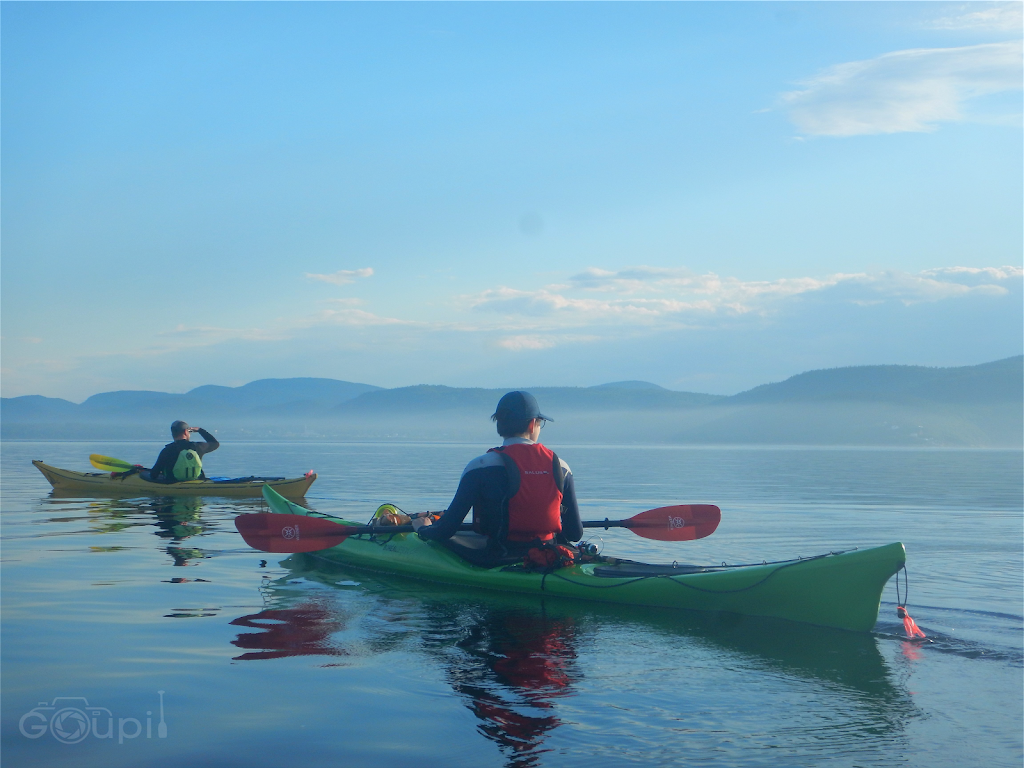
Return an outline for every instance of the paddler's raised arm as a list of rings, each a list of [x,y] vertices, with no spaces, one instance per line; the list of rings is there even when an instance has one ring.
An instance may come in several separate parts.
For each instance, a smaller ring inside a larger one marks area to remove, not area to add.
[[[219,441],[209,432],[203,428],[191,428],[190,431],[198,432],[203,438],[205,442],[202,444],[196,443],[197,447],[203,445],[204,447],[199,451],[202,455],[217,450],[220,446]]]

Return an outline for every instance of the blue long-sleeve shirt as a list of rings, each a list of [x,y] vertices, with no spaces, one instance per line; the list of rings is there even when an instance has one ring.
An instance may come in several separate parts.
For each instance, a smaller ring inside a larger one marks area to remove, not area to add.
[[[508,489],[508,476],[500,454],[488,453],[471,460],[464,470],[454,497],[444,514],[433,525],[420,527],[419,534],[422,538],[430,540],[446,540],[456,533],[471,509],[475,509],[477,516],[496,520]],[[571,470],[565,462],[559,459],[564,478],[561,520],[562,528],[561,535],[570,541],[577,541],[584,535]],[[503,445],[519,443],[532,444],[530,440],[523,438],[506,438]]]

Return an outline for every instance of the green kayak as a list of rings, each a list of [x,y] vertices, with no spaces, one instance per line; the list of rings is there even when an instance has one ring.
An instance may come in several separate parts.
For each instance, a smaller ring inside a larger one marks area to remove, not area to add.
[[[620,604],[767,616],[856,631],[869,631],[876,624],[882,591],[889,578],[904,566],[906,554],[902,543],[778,562],[728,566],[652,565],[602,556],[591,562],[573,565],[548,572],[532,571],[518,565],[487,568],[474,566],[439,542],[424,541],[412,533],[349,536],[336,546],[316,552],[316,556],[337,563],[434,582],[518,593],[531,593]],[[322,517],[347,526],[360,524],[306,510],[265,486],[263,493],[273,513]]]

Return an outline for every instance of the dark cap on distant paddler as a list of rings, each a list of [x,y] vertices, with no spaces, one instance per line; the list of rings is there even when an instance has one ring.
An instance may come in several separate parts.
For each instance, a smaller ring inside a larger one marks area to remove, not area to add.
[[[492,419],[497,418],[504,411],[508,418],[525,420],[538,419],[554,422],[554,420],[540,412],[539,404],[534,396],[528,392],[522,391],[513,391],[504,395],[499,401]]]

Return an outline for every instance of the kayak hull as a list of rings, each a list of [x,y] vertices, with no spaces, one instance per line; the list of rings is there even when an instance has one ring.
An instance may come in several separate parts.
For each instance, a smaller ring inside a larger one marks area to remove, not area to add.
[[[143,479],[137,474],[112,478],[110,473],[72,471],[48,465],[39,460],[33,460],[33,464],[44,476],[56,491],[78,492],[91,495],[140,496],[206,496],[259,497],[265,486],[271,487],[281,495],[290,498],[302,498],[318,476],[314,473],[304,477],[279,479],[257,478],[230,481],[198,480],[168,484],[151,482]]]
[[[603,562],[579,564],[546,573],[506,568],[482,568],[470,564],[444,546],[409,534],[351,536],[333,548],[316,552],[314,556],[336,563],[440,583],[519,593],[534,593],[569,598],[649,607],[708,611],[772,617],[855,631],[870,631],[877,620],[882,590],[890,577],[902,568],[907,557],[902,543],[795,560],[755,565],[707,567],[682,566],[674,576],[670,567],[647,566],[603,557]],[[309,514],[308,510],[265,492],[272,511],[288,514]],[[617,569],[632,575],[614,576]],[[354,524],[337,518],[328,518],[344,524]],[[657,575],[635,575],[646,571]]]

